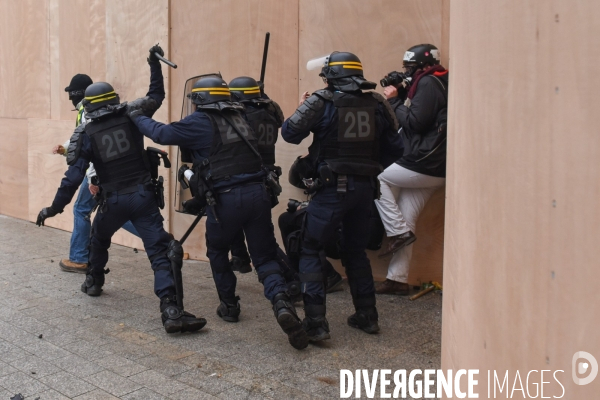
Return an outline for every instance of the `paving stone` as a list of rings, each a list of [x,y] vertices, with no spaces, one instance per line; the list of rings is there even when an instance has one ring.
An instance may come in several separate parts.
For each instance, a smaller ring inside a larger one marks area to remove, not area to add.
[[[136,362],[149,368],[163,375],[170,376],[176,375],[185,372],[193,367],[181,362],[174,362],[169,360],[165,360],[165,358],[155,355],[152,355],[138,359]]]
[[[99,365],[124,377],[128,377],[139,373],[148,369],[149,368],[145,366],[121,356],[114,354],[94,361]]]
[[[39,357],[34,355],[29,355],[19,359],[12,362],[11,365],[15,368],[26,374],[31,375],[31,377],[35,379],[39,379],[45,376],[54,374],[60,372],[60,368],[47,361],[45,361]]]
[[[164,400],[169,399],[147,388],[143,388],[122,397],[121,399],[126,400]]]
[[[62,394],[54,390],[51,389],[46,391],[32,395],[25,399],[27,399],[27,400],[31,399],[48,400],[68,400],[72,398],[65,396]]]
[[[25,397],[34,395],[45,391],[49,389],[45,384],[35,379],[24,373],[19,371],[12,374],[0,377],[0,386],[7,390],[12,395],[20,393]]]
[[[118,400],[119,398],[112,395],[104,391],[99,389],[95,389],[95,390],[89,392],[81,395],[74,398],[74,400]],[[43,400],[42,398],[39,400]]]
[[[84,378],[104,370],[104,368],[95,363],[95,358],[86,359],[81,357],[73,354],[53,361],[53,364],[65,371],[80,378]]]
[[[25,357],[32,354],[30,352],[26,351],[15,345],[4,341],[0,341],[0,354],[2,354],[2,361],[7,362],[11,362]]]
[[[66,372],[60,372],[58,373],[40,378],[40,381],[53,389],[70,398],[83,394],[95,389],[92,385]]]
[[[142,386],[133,381],[125,378],[110,371],[103,371],[85,378],[86,381],[99,388],[117,397],[119,397],[132,392],[141,388]]]
[[[222,392],[232,387],[232,383],[219,377],[217,373],[212,373],[207,375],[197,370],[191,370],[173,377],[179,381],[185,383],[202,391],[215,396]]]
[[[171,394],[188,388],[190,386],[152,370],[148,370],[132,376],[129,379],[143,386],[163,395],[167,396]]]
[[[195,388],[190,387],[182,391],[171,394],[169,398],[173,400],[192,400],[190,399],[199,400],[214,400],[219,398],[212,395]]]

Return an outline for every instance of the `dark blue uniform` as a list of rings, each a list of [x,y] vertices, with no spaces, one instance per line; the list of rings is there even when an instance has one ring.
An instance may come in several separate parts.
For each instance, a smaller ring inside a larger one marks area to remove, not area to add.
[[[314,195],[306,210],[307,214],[299,268],[305,305],[311,304],[317,306],[317,314],[324,316],[324,308],[318,308],[325,304],[325,292],[321,274],[322,270],[323,244],[328,242],[334,235],[335,230],[342,224],[342,261],[348,277],[354,303],[358,307],[362,304],[375,305],[375,290],[369,261],[365,253],[368,237],[369,221],[376,189],[374,177],[347,174],[347,184],[343,185],[345,193],[338,193],[339,187],[335,185],[321,187]],[[314,135],[310,153],[316,158],[318,167],[322,167],[326,158],[318,148],[323,149],[326,143],[335,142],[339,135],[351,127],[340,129],[338,111],[333,101],[326,101],[314,95],[307,101],[310,105],[296,115],[301,123],[293,123],[289,117],[284,123],[281,132],[283,139],[287,142],[299,145],[312,131]],[[384,117],[384,105],[379,103],[375,109],[375,128],[378,133],[379,147],[378,162],[390,164],[403,150],[400,139],[389,118]]]
[[[261,172],[233,175],[229,179],[215,182],[214,186],[218,196],[218,205],[213,209],[217,212],[218,223],[211,208],[207,213],[206,231],[207,251],[219,297],[229,303],[235,303],[236,276],[231,269],[228,257],[229,247],[243,231],[248,239],[248,246],[252,262],[264,286],[265,297],[272,301],[277,293],[286,291],[287,287],[277,260],[277,248],[271,216],[270,198],[263,182],[265,173]],[[214,129],[210,119],[203,110],[198,110],[180,121],[166,125],[145,117],[136,118],[135,123],[143,134],[160,144],[176,145],[190,150],[196,162],[209,157],[214,134]]]
[[[127,221],[131,221],[139,233],[148,256],[151,261],[155,277],[155,294],[160,298],[175,295],[173,276],[170,271],[170,262],[166,255],[167,248],[170,238],[169,234],[163,229],[163,218],[159,211],[150,181],[137,185],[137,190],[123,194],[116,191],[108,193],[104,209],[97,212],[92,227],[91,249],[89,259],[91,275],[103,278],[104,268],[108,261],[108,252],[113,234]],[[86,134],[82,134],[79,158],[66,172],[51,207],[56,210],[62,210],[70,201],[85,176],[85,172],[90,162],[101,164],[102,160],[96,160],[90,137]],[[147,95],[157,102],[159,107],[165,96],[162,72],[159,63],[150,63],[151,77],[150,87]],[[144,136],[136,130],[132,130],[136,148],[140,150],[144,148]]]

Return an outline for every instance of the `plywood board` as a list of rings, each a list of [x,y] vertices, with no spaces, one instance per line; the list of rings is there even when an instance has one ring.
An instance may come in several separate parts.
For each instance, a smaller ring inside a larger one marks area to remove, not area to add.
[[[22,219],[28,219],[28,172],[26,158],[28,141],[27,134],[27,120],[23,119],[14,119],[0,118],[0,214],[8,215],[14,217]]]
[[[7,118],[24,118],[28,117],[49,118],[50,114],[50,75],[49,52],[48,0],[25,0],[21,1],[1,0],[0,5],[0,47],[2,51],[2,66],[0,70],[0,117]]]
[[[266,93],[281,105],[285,115],[289,116],[296,109],[298,96],[297,74],[298,68],[298,1],[261,0],[250,2],[229,0],[216,2],[200,2],[189,0],[171,1],[171,58],[180,68],[171,72],[171,120],[178,120],[181,113],[184,82],[195,75],[221,71],[226,82],[243,75],[259,78],[265,32],[270,31],[271,37],[265,83]],[[192,258],[206,259],[204,244],[204,222],[201,222],[184,247]],[[294,149],[280,139],[277,143],[277,161],[286,172],[295,157]],[[176,237],[180,237],[194,218],[173,213],[172,230]],[[282,212],[289,197],[299,198],[298,192],[289,188],[286,177],[284,184],[284,193],[280,198],[283,204],[273,211],[274,219]],[[208,19],[203,23],[198,23],[198,15]],[[228,16],[223,19],[216,16]]]
[[[600,244],[600,211],[597,200],[600,193],[600,178],[597,166],[600,145],[594,112],[598,107],[599,79],[593,70],[598,61],[598,53],[589,51],[600,32],[594,17],[600,10],[596,2],[563,2],[513,1],[499,2],[451,2],[450,21],[451,74],[449,119],[442,357],[442,369],[510,370],[513,378],[516,370],[564,370],[558,376],[569,399],[590,398],[597,396],[597,385],[576,386],[571,378],[571,359],[578,350],[600,355],[596,324],[600,311],[592,282],[597,282],[599,271],[595,255]],[[553,382],[546,385],[544,396],[561,396],[562,388]],[[569,65],[581,66],[576,74],[569,73]],[[564,49],[568,47],[572,57],[565,63]],[[480,376],[483,388],[487,383],[485,376]]]

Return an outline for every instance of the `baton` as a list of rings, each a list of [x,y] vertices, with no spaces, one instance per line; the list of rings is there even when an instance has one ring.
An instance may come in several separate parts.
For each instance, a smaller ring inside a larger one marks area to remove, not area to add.
[[[153,52],[154,56],[161,61],[171,67],[175,69],[177,68],[177,65],[162,56],[157,52]]]
[[[204,214],[204,210],[202,210],[199,214],[179,241],[182,246],[183,244],[192,232],[203,216]]]
[[[264,83],[265,74],[266,66],[268,51],[270,35],[270,32],[267,32],[265,36],[265,40],[263,54],[262,64],[261,69],[260,82]]]

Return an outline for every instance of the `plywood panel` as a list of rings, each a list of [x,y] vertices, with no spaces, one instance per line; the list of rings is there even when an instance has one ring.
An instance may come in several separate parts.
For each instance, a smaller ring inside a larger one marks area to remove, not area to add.
[[[587,51],[600,32],[594,18],[600,10],[598,3],[582,1],[573,3],[528,1],[468,2],[452,1],[450,15],[451,78],[449,119],[442,369],[473,368],[506,371],[553,370],[564,370],[558,376],[566,391],[564,398],[595,398],[598,385],[576,386],[571,379],[571,358],[576,351],[584,350],[598,356],[600,345],[597,339],[598,301],[590,283],[598,281],[598,264],[595,255],[600,244],[600,212],[597,199],[600,192],[600,178],[597,166],[600,145],[593,112],[598,108],[597,92],[600,88],[600,81],[593,69],[598,62],[598,53]],[[546,385],[544,396],[560,396],[563,390],[554,383]],[[573,57],[565,64],[563,53],[567,45]],[[569,64],[581,66],[576,75],[569,72]],[[486,377],[482,375],[482,387],[486,385]]]
[[[27,163],[23,161],[27,153],[27,120],[21,119],[14,119],[0,118],[0,214],[8,215],[14,217],[22,219],[28,219],[28,182]]]
[[[445,53],[445,44],[442,38],[443,0],[403,1],[401,12],[390,11],[398,9],[398,2],[391,0],[370,1],[368,5],[363,1],[356,0],[346,1],[332,1],[304,0],[300,2],[299,19],[300,23],[299,42],[299,93],[307,91],[311,92],[324,87],[318,71],[307,71],[305,67],[307,61],[313,58],[329,54],[333,51],[349,51],[355,53],[360,58],[364,68],[366,78],[377,83],[390,71],[401,70],[403,53],[411,46],[421,43],[431,43],[436,45]],[[410,283],[417,284],[422,281],[441,280],[443,245],[443,196],[428,203],[418,229],[422,232],[415,246],[409,279]],[[380,260],[376,256],[378,252],[368,252],[375,278],[379,280],[386,279],[388,260]],[[297,155],[306,153],[312,139],[308,138],[291,153]],[[434,231],[425,231],[424,227],[431,227]],[[381,87],[376,90],[383,94]],[[431,246],[432,242],[440,245]]]
[[[50,81],[49,54],[48,0],[25,0],[21,1],[1,0],[0,5],[0,47],[2,51],[2,63],[0,69],[0,117],[9,118],[24,118],[28,117],[49,118],[50,114]]]
[[[266,93],[281,105],[285,115],[289,116],[296,109],[298,96],[297,74],[298,68],[298,1],[261,0],[250,2],[229,0],[216,2],[200,2],[189,0],[171,1],[171,57],[180,67],[171,74],[172,80],[171,119],[179,120],[184,82],[191,77],[201,74],[220,71],[227,82],[240,75],[248,75],[259,79],[264,36],[268,30],[271,34],[270,47],[265,82]],[[193,258],[206,259],[204,244],[204,223],[201,223],[184,247]],[[277,144],[277,160],[286,172],[296,154],[294,148],[280,140]],[[194,218],[188,216],[173,214],[172,230],[176,237],[180,237]],[[284,178],[284,192],[280,198],[283,204],[272,212],[275,218],[282,212],[289,197],[300,198],[297,191],[292,191]],[[227,18],[218,18],[218,23],[198,23],[198,15],[209,19],[227,15]]]

